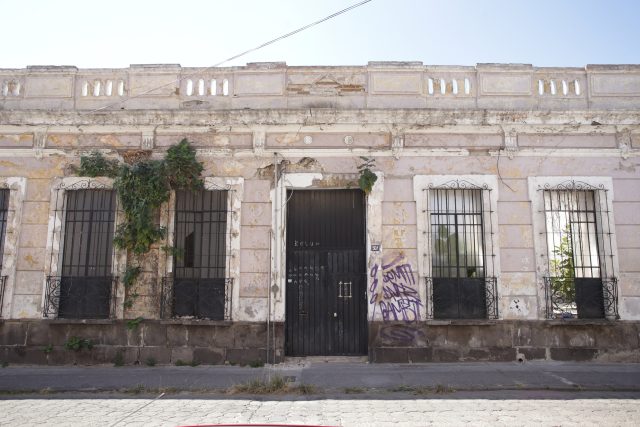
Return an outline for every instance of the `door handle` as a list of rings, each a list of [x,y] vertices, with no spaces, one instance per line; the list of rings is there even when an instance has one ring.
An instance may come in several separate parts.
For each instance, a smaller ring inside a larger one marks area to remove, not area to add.
[[[339,281],[338,284],[338,298],[351,298],[352,296],[352,282],[350,281]]]
[[[337,312],[334,312],[333,315],[333,317],[337,318]]]

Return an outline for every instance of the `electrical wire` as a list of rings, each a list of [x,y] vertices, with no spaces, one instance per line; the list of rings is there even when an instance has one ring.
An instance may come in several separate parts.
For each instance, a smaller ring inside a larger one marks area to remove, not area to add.
[[[124,103],[129,100],[143,96],[159,89],[177,84],[186,79],[196,77],[224,64],[231,61],[263,48],[294,35],[312,27],[322,23],[361,6],[373,0],[364,0],[346,8],[336,12],[323,18],[261,44],[255,47],[242,52],[192,74],[183,76],[173,81],[150,89],[137,94],[115,102],[81,114],[86,115],[101,111]]]

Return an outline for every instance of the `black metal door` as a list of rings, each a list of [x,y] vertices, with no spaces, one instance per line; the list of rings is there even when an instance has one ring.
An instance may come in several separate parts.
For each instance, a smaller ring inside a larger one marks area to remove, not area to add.
[[[365,241],[365,195],[359,190],[305,190],[288,192],[287,215],[286,314],[286,354],[292,356],[321,355],[362,355],[367,353],[367,319]]]

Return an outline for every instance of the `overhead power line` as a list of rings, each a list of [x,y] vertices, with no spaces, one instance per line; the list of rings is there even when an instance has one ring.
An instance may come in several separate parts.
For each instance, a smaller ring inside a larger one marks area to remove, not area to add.
[[[133,96],[128,97],[87,112],[81,115],[91,114],[103,110],[125,103],[129,100],[137,98],[166,87],[178,84],[183,80],[196,77],[224,64],[261,49],[289,37],[350,11],[372,1],[373,0],[364,0],[338,11],[321,19],[301,27],[295,30],[275,38],[243,52],[235,55],[208,67],[204,68],[197,72],[192,74],[183,76],[173,81],[150,89]]]

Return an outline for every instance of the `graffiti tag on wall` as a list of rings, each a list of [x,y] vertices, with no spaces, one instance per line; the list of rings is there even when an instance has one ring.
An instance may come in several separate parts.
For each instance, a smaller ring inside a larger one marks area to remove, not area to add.
[[[379,310],[384,321],[395,321],[416,322],[420,320],[420,311],[423,306],[418,292],[412,267],[406,260],[402,253],[390,262],[382,265],[374,264],[370,271],[370,276],[372,280],[370,287],[370,303],[373,307],[373,318],[375,318],[375,311]],[[379,277],[383,278],[380,285]]]

